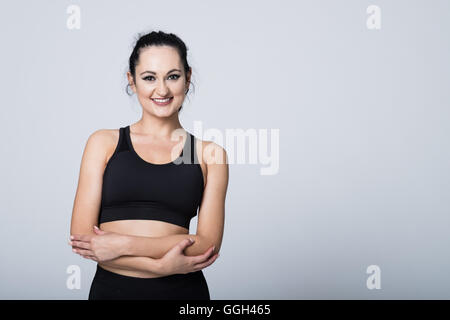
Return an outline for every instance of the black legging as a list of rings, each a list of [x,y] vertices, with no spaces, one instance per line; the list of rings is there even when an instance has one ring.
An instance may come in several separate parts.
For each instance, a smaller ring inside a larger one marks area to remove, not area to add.
[[[139,300],[210,300],[209,289],[202,270],[185,274],[176,274],[155,278],[143,278],[127,276],[112,272],[102,268],[97,264],[97,269],[90,288],[89,296],[89,300],[129,300],[127,299]]]

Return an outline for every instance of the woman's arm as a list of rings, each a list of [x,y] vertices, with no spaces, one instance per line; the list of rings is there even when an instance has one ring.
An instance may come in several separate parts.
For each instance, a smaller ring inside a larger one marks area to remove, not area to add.
[[[207,250],[213,246],[215,246],[214,253],[218,253],[220,248],[212,241],[199,235],[187,234],[176,234],[162,237],[156,237],[134,236],[126,235],[122,244],[122,254],[124,255],[149,257],[156,259],[162,258],[171,248],[184,239],[194,239],[194,244],[184,250],[186,256],[196,256],[202,254]]]
[[[104,261],[100,264],[124,270],[139,271],[144,273],[149,276],[161,275],[162,274],[161,270],[161,266],[159,260],[150,258],[148,257],[122,256],[108,261]]]
[[[109,134],[104,130],[98,130],[89,136],[82,156],[80,168],[78,184],[74,201],[73,206],[70,230],[70,234],[93,234],[93,226],[97,225],[101,202],[102,182],[104,170],[106,166],[106,147],[109,143]]]
[[[98,215],[101,202],[102,180],[107,160],[107,150],[118,143],[119,134],[113,135],[107,130],[97,130],[89,136],[85,146],[81,161],[78,184],[74,201],[72,215],[70,230],[70,234],[80,234],[88,236],[96,236],[93,228],[98,222]],[[153,272],[158,272],[159,268],[159,261],[148,257],[120,257],[103,263],[114,267],[129,270],[135,270]]]
[[[134,270],[138,269],[145,277],[155,277],[176,274],[184,274],[201,270],[209,266],[218,258],[219,254],[213,254],[211,249],[207,250],[204,254],[193,257],[186,256],[183,252],[188,245],[189,247],[193,243],[187,240],[183,240],[172,248],[163,258],[157,260],[145,257],[133,257],[125,256],[114,259],[109,259],[114,261],[105,260],[106,263],[100,263],[105,267],[106,265],[120,268],[124,270]],[[98,262],[101,261],[96,256],[86,255],[86,256],[82,254],[83,257],[92,259]],[[150,271],[147,270],[148,267]]]

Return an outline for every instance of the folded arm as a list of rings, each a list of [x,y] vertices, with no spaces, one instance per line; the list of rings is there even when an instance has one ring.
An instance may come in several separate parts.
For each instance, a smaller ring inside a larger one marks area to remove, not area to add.
[[[213,246],[215,246],[214,253],[218,253],[220,244],[217,245],[215,242],[203,236],[190,234],[177,234],[161,237],[155,237],[133,236],[127,235],[123,244],[122,251],[123,255],[137,256],[150,257],[154,259],[162,258],[169,250],[184,239],[192,238],[195,242],[184,250],[185,255],[190,256],[194,256],[202,254],[207,250]]]
[[[142,272],[146,275],[150,276],[161,275],[161,267],[159,261],[155,259],[149,257],[131,256],[121,256],[112,260],[100,262],[104,265],[124,270],[138,271]]]

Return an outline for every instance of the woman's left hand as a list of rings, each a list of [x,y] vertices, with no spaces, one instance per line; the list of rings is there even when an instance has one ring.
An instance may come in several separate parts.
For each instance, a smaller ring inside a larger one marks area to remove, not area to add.
[[[79,254],[86,258],[99,262],[111,260],[123,255],[122,250],[126,235],[112,232],[106,232],[101,230],[94,226],[95,235],[72,235],[69,243],[72,247],[74,252]]]

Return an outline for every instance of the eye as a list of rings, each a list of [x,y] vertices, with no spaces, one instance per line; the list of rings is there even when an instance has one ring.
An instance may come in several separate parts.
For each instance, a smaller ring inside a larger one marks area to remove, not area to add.
[[[169,78],[171,77],[175,77],[174,80],[177,80],[180,76],[181,75],[173,74],[169,76]],[[149,78],[155,78],[152,76],[146,76],[148,77],[144,77],[143,80],[150,81],[152,80]]]

